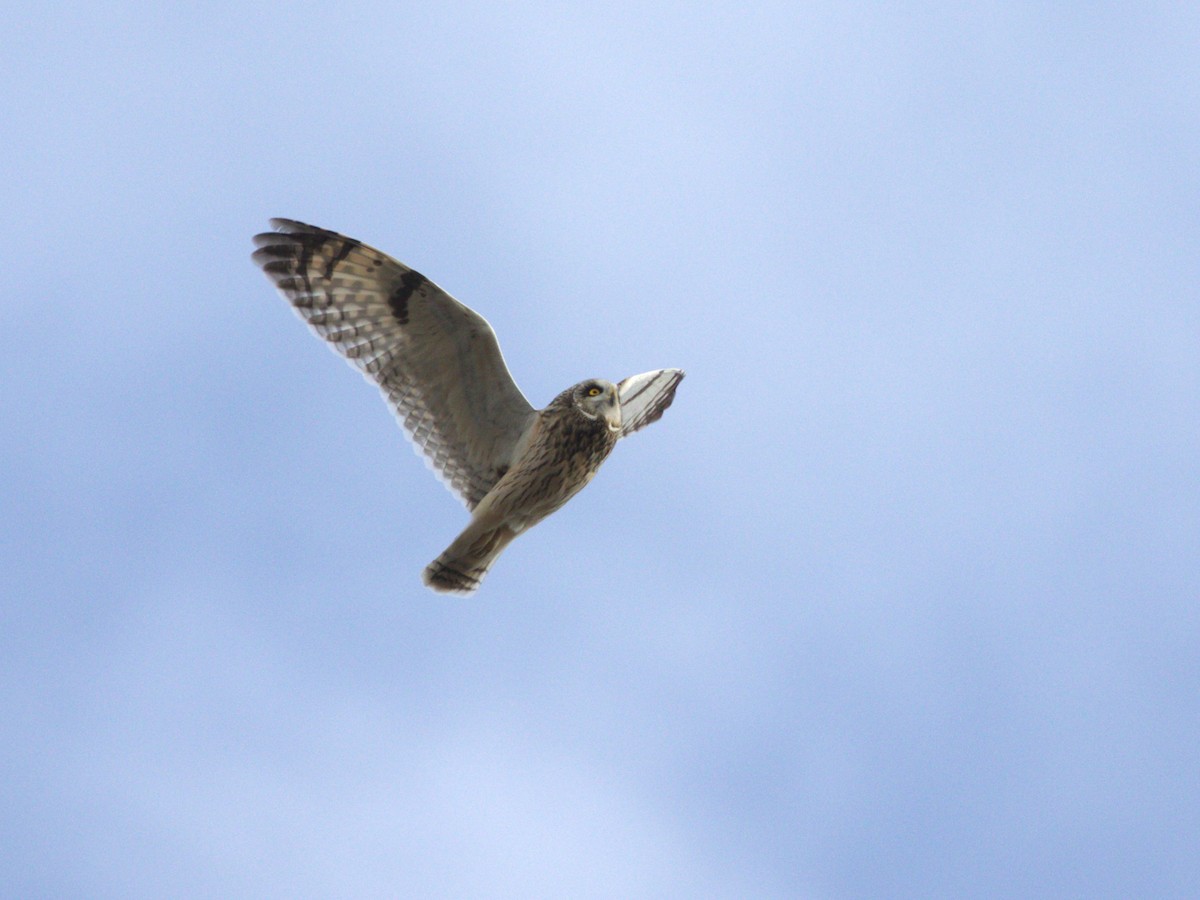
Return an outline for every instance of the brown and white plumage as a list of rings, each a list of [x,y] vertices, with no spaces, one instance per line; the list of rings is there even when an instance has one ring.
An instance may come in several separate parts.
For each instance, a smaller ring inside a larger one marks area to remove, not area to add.
[[[276,231],[256,235],[253,258],[311,328],[378,387],[413,443],[444,482],[474,514],[465,531],[425,570],[425,582],[436,590],[470,594],[504,547],[516,536],[563,505],[588,482],[619,439],[657,420],[671,403],[683,372],[673,368],[630,377],[615,385],[599,380],[584,381],[561,393],[543,411],[535,411],[511,379],[490,324],[420,274],[357,240],[292,220],[271,219]]]

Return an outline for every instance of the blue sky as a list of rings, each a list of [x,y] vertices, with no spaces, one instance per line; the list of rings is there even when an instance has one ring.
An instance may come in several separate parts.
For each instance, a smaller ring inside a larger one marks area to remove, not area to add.
[[[2,285],[11,339],[1,356],[0,557],[0,881],[19,896],[1191,897],[1200,893],[1200,606],[1200,225],[1200,15],[1185,4],[614,4],[62,5],[28,14],[0,63]],[[353,234],[414,266],[490,319],[519,385],[538,406],[575,381],[679,365],[689,373],[664,420],[621,445],[590,488],[508,550],[474,599],[445,599],[422,588],[419,572],[462,528],[466,513],[409,449],[375,392],[308,334],[249,261],[250,237],[278,214]]]

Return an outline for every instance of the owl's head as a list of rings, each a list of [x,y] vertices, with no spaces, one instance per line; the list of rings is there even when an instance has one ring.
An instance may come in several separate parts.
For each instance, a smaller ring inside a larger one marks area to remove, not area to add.
[[[619,432],[622,425],[620,403],[616,385],[602,379],[589,379],[574,386],[570,393],[572,405],[588,419],[605,421],[612,432]]]

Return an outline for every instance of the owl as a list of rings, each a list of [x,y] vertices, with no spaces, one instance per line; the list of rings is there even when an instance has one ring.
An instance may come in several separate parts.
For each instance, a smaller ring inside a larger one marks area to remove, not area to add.
[[[256,235],[253,259],[311,329],[378,388],[418,452],[472,514],[466,528],[423,572],[423,582],[435,591],[466,595],[474,592],[497,557],[513,539],[561,507],[590,481],[620,439],[661,418],[685,373],[679,369],[654,370],[613,383],[589,378],[560,393],[543,410],[535,410],[517,387],[504,362],[496,336],[487,321],[420,274],[379,251],[352,238],[292,220],[271,219],[275,231]]]

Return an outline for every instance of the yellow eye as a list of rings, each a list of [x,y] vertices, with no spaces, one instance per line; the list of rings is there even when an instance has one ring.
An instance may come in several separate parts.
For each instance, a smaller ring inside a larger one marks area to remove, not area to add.
[[[594,397],[600,395],[603,391],[597,386],[593,386],[587,390],[587,395],[590,397]]]

